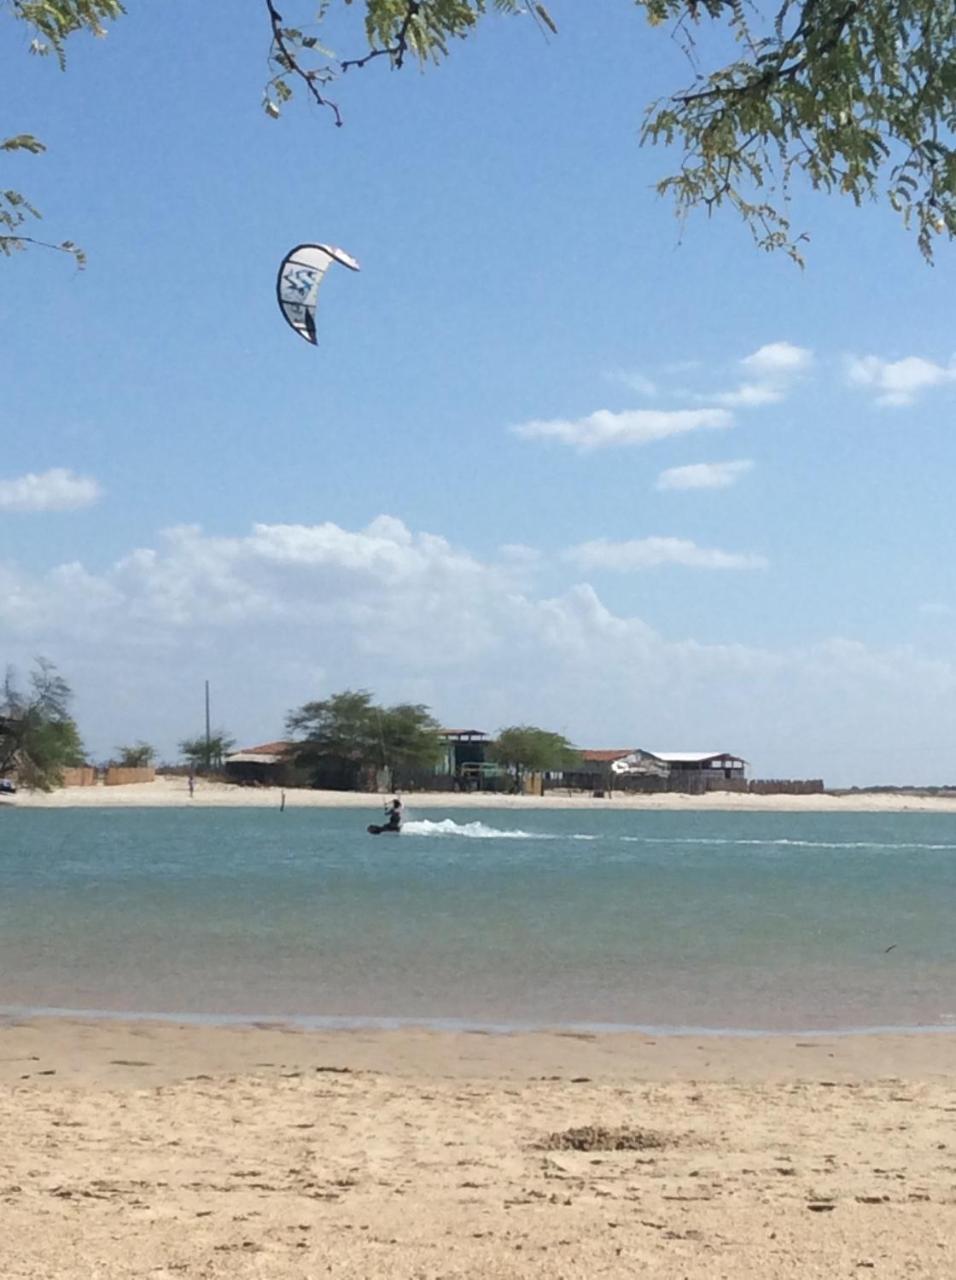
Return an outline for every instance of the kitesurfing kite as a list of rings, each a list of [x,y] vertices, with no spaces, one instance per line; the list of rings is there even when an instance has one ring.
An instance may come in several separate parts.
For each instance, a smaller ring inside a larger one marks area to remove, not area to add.
[[[304,244],[298,246],[287,255],[280,265],[277,282],[277,295],[281,311],[289,324],[300,336],[313,345],[317,344],[315,314],[319,288],[325,273],[331,263],[336,262],[354,271],[360,270],[360,264],[342,249],[330,245],[316,244]]]

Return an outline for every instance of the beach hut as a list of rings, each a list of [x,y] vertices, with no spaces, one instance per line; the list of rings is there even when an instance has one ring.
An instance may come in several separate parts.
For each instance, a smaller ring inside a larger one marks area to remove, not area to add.
[[[667,774],[671,780],[697,780],[705,782],[728,781],[745,781],[747,762],[733,753],[725,752],[696,752],[642,751],[642,755],[659,762],[667,768]]]
[[[471,767],[484,766],[487,762],[487,750],[489,743],[489,737],[485,732],[475,729],[442,729],[438,735],[445,749],[440,772],[458,778]]]
[[[289,781],[290,769],[288,754],[291,744],[284,741],[275,741],[241,749],[224,757],[224,767],[227,778],[231,781],[244,785],[281,785]]]

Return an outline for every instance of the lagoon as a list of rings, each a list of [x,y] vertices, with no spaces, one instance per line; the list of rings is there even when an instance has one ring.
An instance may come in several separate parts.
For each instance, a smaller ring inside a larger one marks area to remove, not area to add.
[[[641,812],[412,810],[400,839],[367,837],[364,814],[353,809],[204,809],[9,810],[0,815],[0,1006],[9,1013],[66,1011],[226,1020],[290,1020],[306,1025],[413,1023],[481,1028],[564,1027],[755,1032],[956,1027],[956,819],[939,814]]]

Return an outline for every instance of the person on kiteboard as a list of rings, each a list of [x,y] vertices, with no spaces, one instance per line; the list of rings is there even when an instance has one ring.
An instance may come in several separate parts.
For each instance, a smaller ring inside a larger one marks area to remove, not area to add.
[[[404,815],[402,801],[396,796],[390,806],[386,806],[386,823],[384,829],[386,830],[400,832]]]

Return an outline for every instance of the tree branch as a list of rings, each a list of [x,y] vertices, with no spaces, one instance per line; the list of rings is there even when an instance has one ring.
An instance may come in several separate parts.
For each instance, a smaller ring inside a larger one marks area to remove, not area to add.
[[[385,48],[373,50],[364,57],[344,60],[339,65],[344,73],[351,67],[363,67],[375,59],[384,56],[388,56],[396,69],[401,69],[407,52],[412,23],[421,10],[424,0],[409,0],[404,18],[395,44]]]
[[[336,103],[324,96],[315,83],[315,75],[302,67],[287,42],[281,16],[272,0],[265,0],[271,26],[274,45],[281,57],[279,64],[284,71],[297,76],[303,81],[316,104],[332,111],[336,127],[341,127],[343,122],[340,110]]]
[[[64,253],[75,258],[80,269],[85,265],[86,258],[84,252],[76,245],[69,241],[58,244],[41,240],[30,236],[0,233],[0,252],[8,253],[11,246],[15,248],[28,245],[45,248]]]
[[[776,63],[755,79],[743,84],[713,87],[694,93],[676,96],[673,100],[682,105],[688,105],[695,102],[744,97],[758,93],[784,80],[792,80],[806,68],[812,58],[817,59],[833,51],[839,43],[847,27],[860,10],[863,0],[853,0],[835,20],[831,34],[812,53],[807,46],[808,25],[807,19],[816,5],[816,0],[808,0],[800,25],[792,36],[784,42]],[[802,38],[804,55],[788,66],[783,65],[789,53]]]

